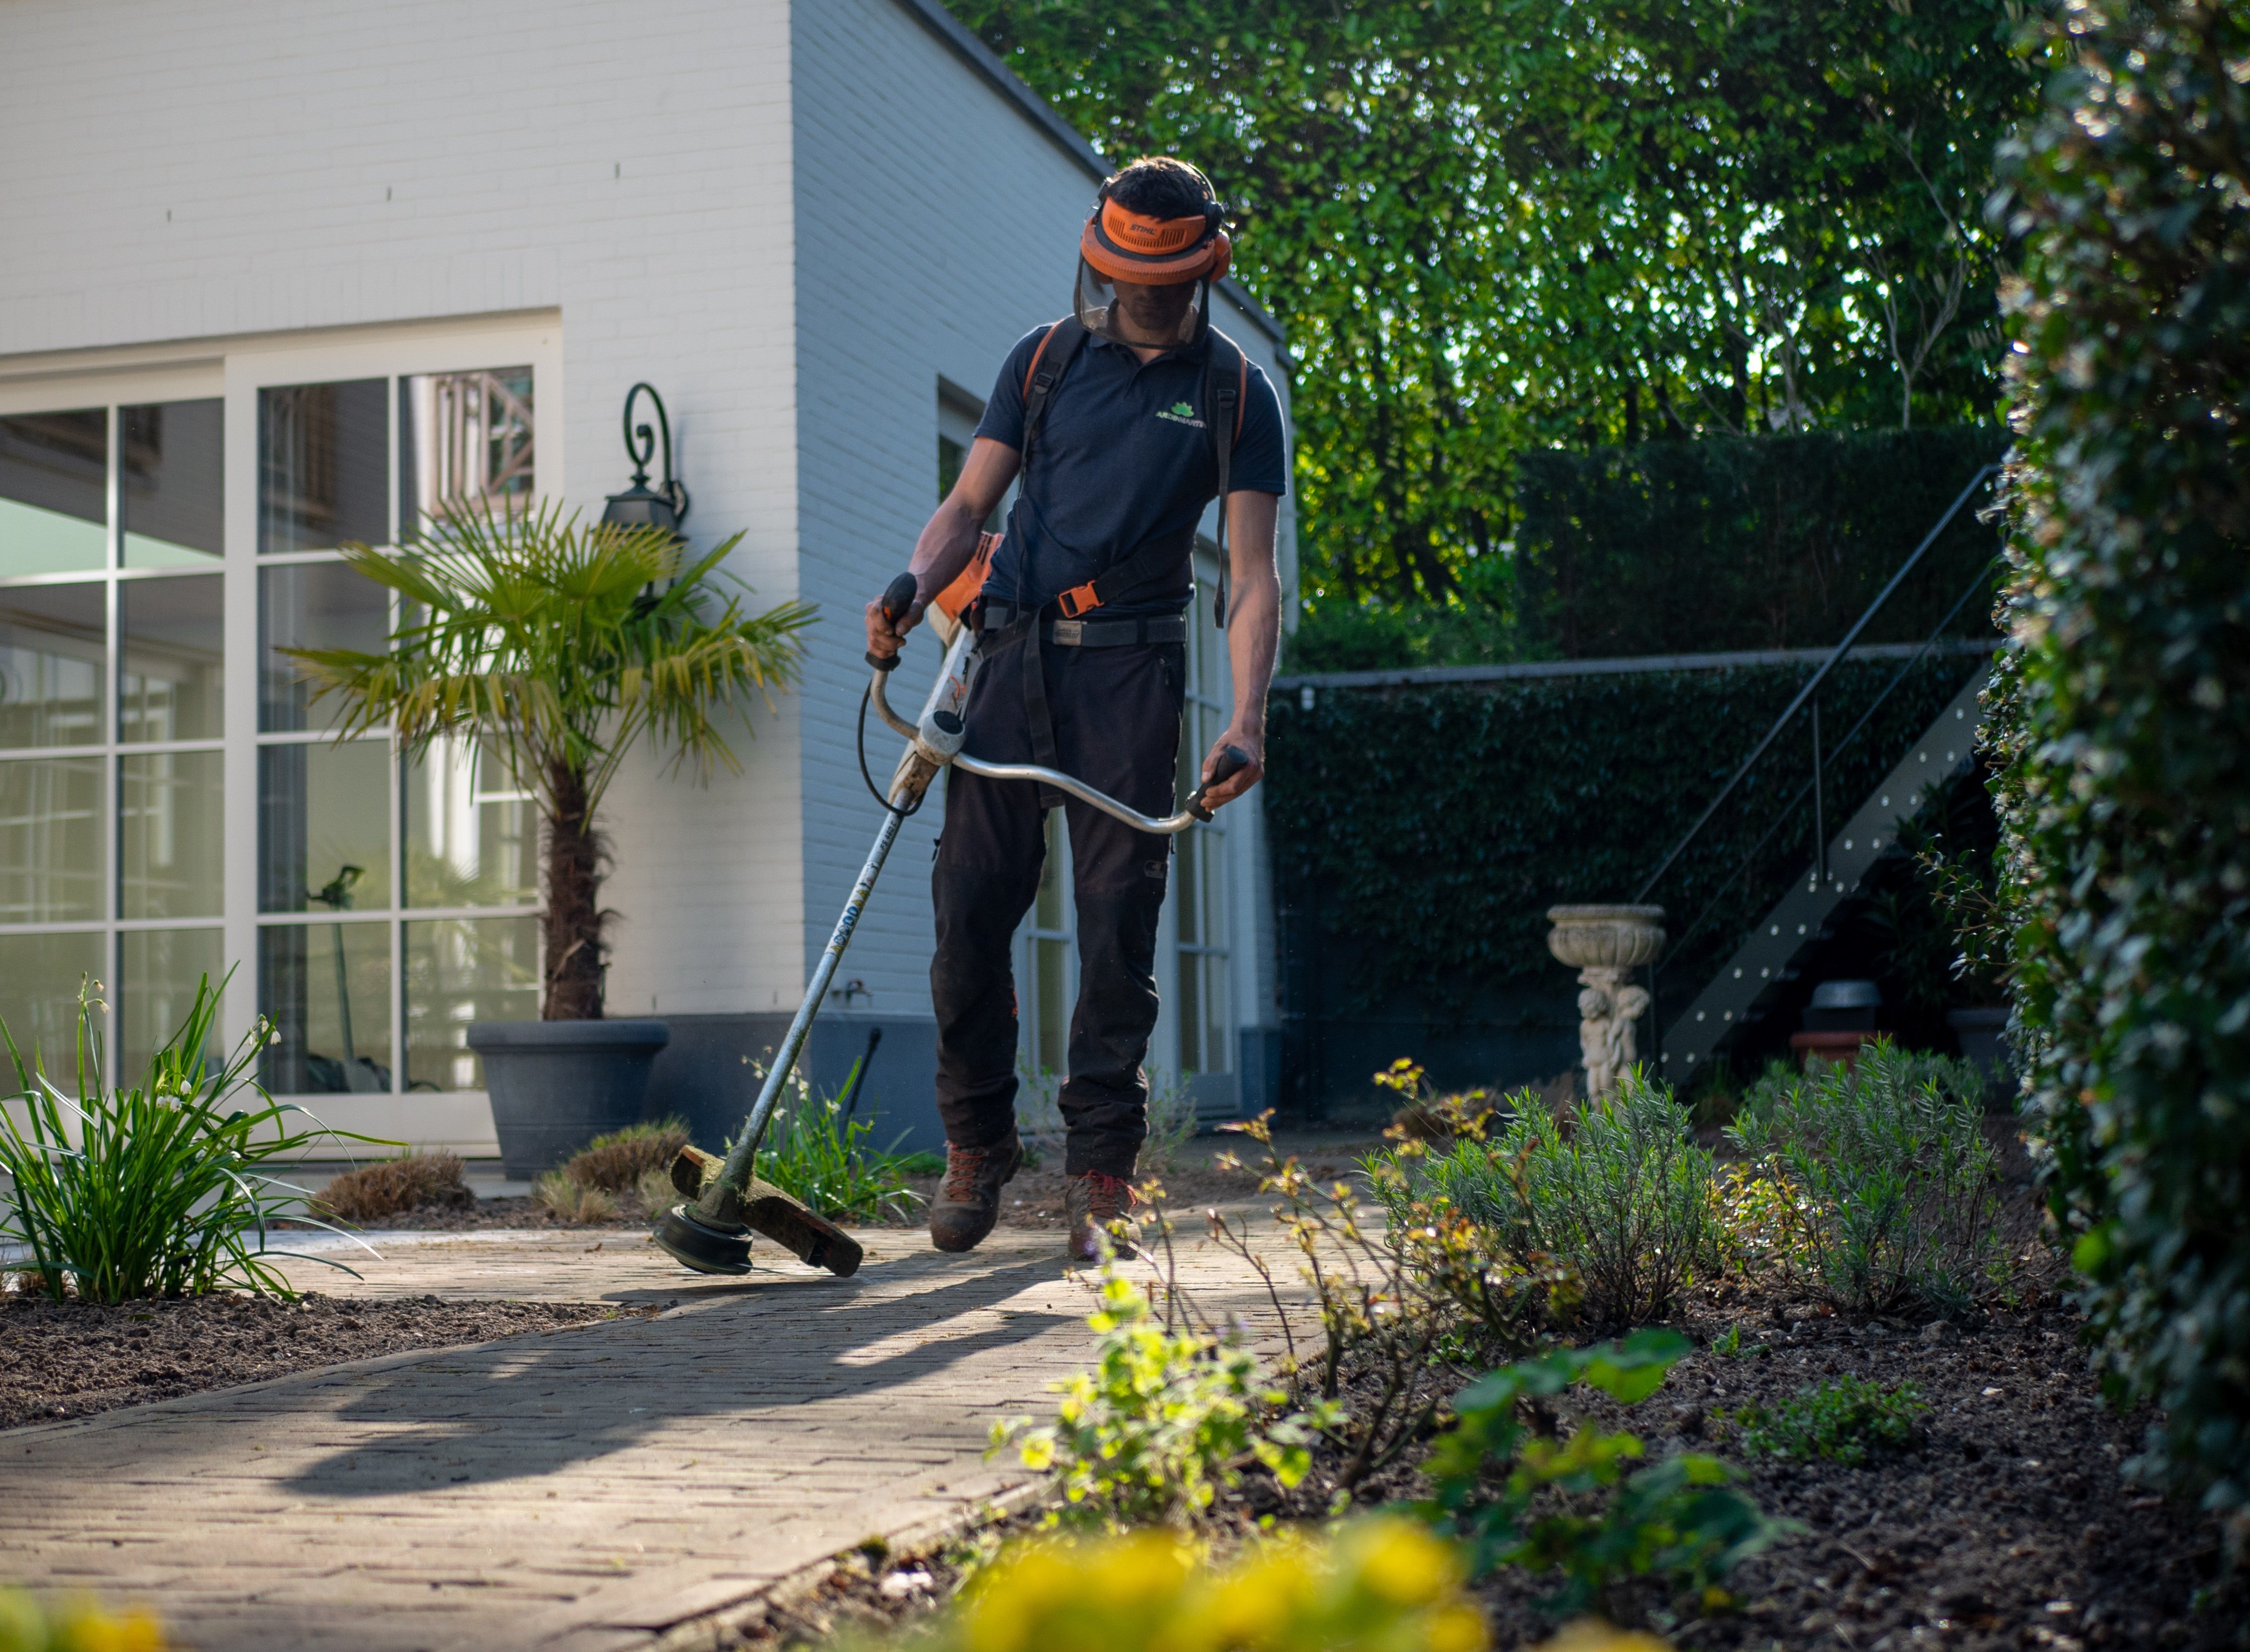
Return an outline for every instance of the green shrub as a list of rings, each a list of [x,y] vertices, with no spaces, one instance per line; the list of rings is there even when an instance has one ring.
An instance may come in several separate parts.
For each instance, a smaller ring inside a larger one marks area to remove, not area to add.
[[[2143,1470],[2171,1471],[2244,1532],[2250,1519],[2250,11],[2224,0],[2176,0],[2102,9],[2074,0],[2042,29],[2053,77],[2047,113],[2002,150],[2007,225],[2026,248],[2012,311],[2012,418],[2022,438],[2010,523],[2012,663],[1989,731],[2006,763],[1996,792],[2010,852],[2015,994],[2053,1214],[2073,1242],[2113,1394],[2152,1404],[2159,1419]]]
[[[153,1055],[148,1073],[138,1086],[114,1086],[105,1076],[100,1038],[92,1027],[98,983],[82,985],[70,1095],[0,1027],[17,1077],[17,1108],[0,1108],[0,1173],[8,1201],[0,1235],[29,1249],[31,1269],[57,1300],[71,1287],[83,1298],[111,1304],[143,1297],[197,1295],[224,1288],[291,1296],[286,1281],[266,1259],[284,1256],[342,1264],[268,1248],[268,1224],[285,1217],[307,1218],[307,1192],[266,1173],[276,1161],[295,1159],[321,1139],[392,1147],[403,1145],[324,1126],[293,1131],[289,1119],[305,1110],[270,1099],[249,1077],[273,1030],[261,1017],[222,1065],[209,1057],[221,994],[204,977],[183,1022]]]
[[[1766,1517],[1733,1485],[1736,1474],[1714,1457],[1681,1452],[1627,1473],[1644,1449],[1638,1437],[1584,1423],[1563,1439],[1534,1431],[1520,1402],[1549,1399],[1580,1381],[1630,1405],[1651,1395],[1690,1345],[1675,1332],[1643,1329],[1618,1345],[1559,1350],[1494,1371],[1455,1396],[1456,1428],[1439,1438],[1425,1467],[1434,1493],[1418,1507],[1439,1530],[1468,1545],[1473,1576],[1503,1565],[1563,1574],[1558,1589],[1540,1604],[1558,1614],[1605,1607],[1616,1583],[1646,1575],[1700,1593],[1707,1607],[1725,1604],[1717,1583],[1730,1568],[1795,1527]]]
[[[1584,1313],[1601,1324],[1633,1324],[1664,1317],[1683,1287],[1715,1263],[1716,1235],[1712,1222],[1713,1160],[1694,1141],[1691,1118],[1667,1088],[1637,1070],[1624,1076],[1613,1095],[1584,1103],[1570,1132],[1528,1091],[1511,1099],[1516,1116],[1502,1132],[1488,1140],[1467,1135],[1441,1154],[1395,1155],[1405,1175],[1377,1182],[1396,1215],[1406,1215],[1401,1200],[1417,1196],[1444,1204],[1493,1235],[1494,1250],[1518,1257],[1543,1254],[1576,1273]]]
[[[473,1206],[474,1194],[466,1184],[464,1162],[454,1153],[413,1153],[357,1168],[333,1178],[309,1203],[312,1213],[355,1222],[376,1220],[431,1204],[466,1208]]]
[[[1490,1642],[1480,1614],[1464,1594],[1459,1554],[1415,1522],[1372,1517],[1313,1538],[1293,1532],[1260,1541],[1224,1568],[1213,1568],[1200,1547],[1174,1532],[1150,1531],[1089,1540],[1038,1539],[1015,1545],[976,1575],[925,1646],[928,1652],[1483,1652]],[[1640,1637],[1589,1638],[1573,1652],[1661,1652]]]
[[[595,1138],[561,1167],[563,1174],[575,1184],[614,1194],[633,1191],[650,1171],[665,1171],[691,1138],[684,1121],[675,1118],[635,1124]]]
[[[1175,1334],[1155,1323],[1147,1298],[1130,1281],[1108,1266],[1101,1277],[1101,1306],[1087,1321],[1100,1338],[1095,1368],[1051,1387],[1062,1396],[1056,1422],[1034,1428],[1028,1418],[1006,1419],[992,1428],[993,1450],[1014,1444],[1025,1467],[1050,1474],[1064,1501],[1057,1518],[1062,1524],[1116,1530],[1141,1523],[1188,1525],[1207,1510],[1219,1490],[1239,1484],[1240,1463],[1255,1459],[1286,1488],[1297,1484],[1307,1470],[1319,1415],[1273,1415],[1287,1396],[1259,1383],[1256,1357],[1238,1345],[1191,1332]]]
[[[1777,1407],[1750,1406],[1738,1408],[1734,1416],[1742,1426],[1741,1442],[1746,1451],[1804,1462],[1821,1458],[1851,1467],[1865,1464],[1873,1449],[1904,1449],[1914,1442],[1918,1432],[1917,1417],[1929,1408],[1911,1381],[1888,1390],[1868,1379],[1847,1375],[1829,1382],[1805,1387]]]
[[[1860,1051],[1854,1065],[1818,1063],[1811,1074],[1772,1071],[1748,1092],[1728,1136],[1786,1196],[1763,1207],[1787,1231],[1768,1237],[1771,1247],[1800,1256],[1813,1284],[1832,1303],[1862,1312],[1886,1312],[1915,1303],[1949,1310],[1965,1304],[1998,1261],[1997,1156],[1984,1137],[1982,1078],[1970,1063],[1936,1056],[1911,1054],[1881,1039]]]

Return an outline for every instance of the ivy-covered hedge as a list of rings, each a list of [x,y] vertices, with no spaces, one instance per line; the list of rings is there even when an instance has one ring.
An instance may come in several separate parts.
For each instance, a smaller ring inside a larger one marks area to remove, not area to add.
[[[1462,599],[1445,607],[1312,603],[1289,649],[1288,670],[1319,671],[1832,645],[1981,466],[1999,458],[2006,437],[1997,427],[1941,429],[1656,442],[1589,452],[1535,451],[1517,460],[1515,552],[1467,568]],[[1878,620],[1867,641],[1921,640],[1998,548],[1995,533],[1975,518],[1977,499],[1960,514]],[[1983,624],[1986,604],[1971,601],[1958,630]]]
[[[1516,625],[1534,653],[1571,658],[1829,645],[1840,639],[1981,465],[1999,458],[2006,439],[1998,429],[1954,428],[1651,443],[1585,455],[1549,451],[1523,455],[1517,464]],[[1976,520],[1972,499],[1872,624],[1865,641],[1917,641],[1928,635],[1997,549],[1993,532]],[[1971,602],[1965,618],[1980,624],[1984,603]]]
[[[2012,232],[2026,238],[2025,273],[2009,301],[2019,348],[2011,362],[2013,416],[2023,439],[2012,506],[2012,625],[2021,648],[1991,729],[2007,761],[1998,791],[2013,879],[2017,1007],[2033,1042],[2030,1102],[2054,1152],[2051,1205],[2071,1234],[2115,1390],[2163,1408],[2149,1466],[2198,1486],[2240,1533],[2250,1527],[2250,9],[2223,0],[2102,8],[2067,0],[2045,37],[2055,72],[2047,114],[2002,152]]]
[[[1349,963],[1349,990],[1363,1008],[1403,990],[1428,1003],[1461,1008],[1481,990],[1563,980],[1546,949],[1544,910],[1554,902],[1628,899],[1808,678],[1810,665],[1524,679],[1421,690],[1318,690],[1310,711],[1294,694],[1276,694],[1270,712],[1266,815],[1282,901],[1294,912],[1315,911],[1327,955]],[[1702,908],[1810,774],[1809,735],[1778,744],[1653,896],[1672,912],[1674,933]],[[1829,767],[1829,823],[1832,832],[1960,688],[1978,662],[1953,654],[1918,664],[1853,747]],[[1681,963],[1684,973],[1713,967],[1811,856],[1810,806],[1774,839]],[[1898,661],[1847,663],[1822,687],[1823,727],[1838,740],[1899,669]]]

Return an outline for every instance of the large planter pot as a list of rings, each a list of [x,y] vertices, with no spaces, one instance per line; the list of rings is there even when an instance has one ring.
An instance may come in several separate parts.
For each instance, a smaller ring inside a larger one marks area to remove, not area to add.
[[[1984,1079],[1987,1111],[2003,1112],[2013,1111],[2014,1091],[2012,1054],[2004,1036],[2010,1013],[2005,1006],[1962,1008],[1947,1012],[1946,1020],[1960,1046],[1963,1057],[1977,1068]]]
[[[669,1041],[669,1028],[659,1019],[566,1022],[480,1022],[469,1024],[466,1042],[482,1059],[506,1177],[528,1180],[560,1165],[597,1136],[639,1121],[654,1058]]]

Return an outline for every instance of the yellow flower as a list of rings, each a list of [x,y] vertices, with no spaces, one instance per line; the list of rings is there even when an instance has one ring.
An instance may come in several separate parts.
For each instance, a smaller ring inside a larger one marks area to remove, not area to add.
[[[1580,1619],[1566,1626],[1538,1652],[1672,1652],[1664,1642],[1646,1634],[1621,1631],[1598,1619]]]
[[[1399,1605],[1427,1604],[1459,1584],[1459,1562],[1453,1548],[1420,1525],[1400,1519],[1373,1520],[1355,1535],[1346,1558],[1356,1559],[1363,1587],[1379,1599]]]

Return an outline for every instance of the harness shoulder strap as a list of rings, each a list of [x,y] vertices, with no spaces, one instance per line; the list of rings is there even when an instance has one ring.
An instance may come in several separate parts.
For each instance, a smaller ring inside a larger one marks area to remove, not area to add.
[[[1033,445],[1054,389],[1088,335],[1074,316],[1066,316],[1051,326],[1040,340],[1027,367],[1023,392],[1025,405],[1024,434],[1020,461],[1021,472],[1027,478]]]

